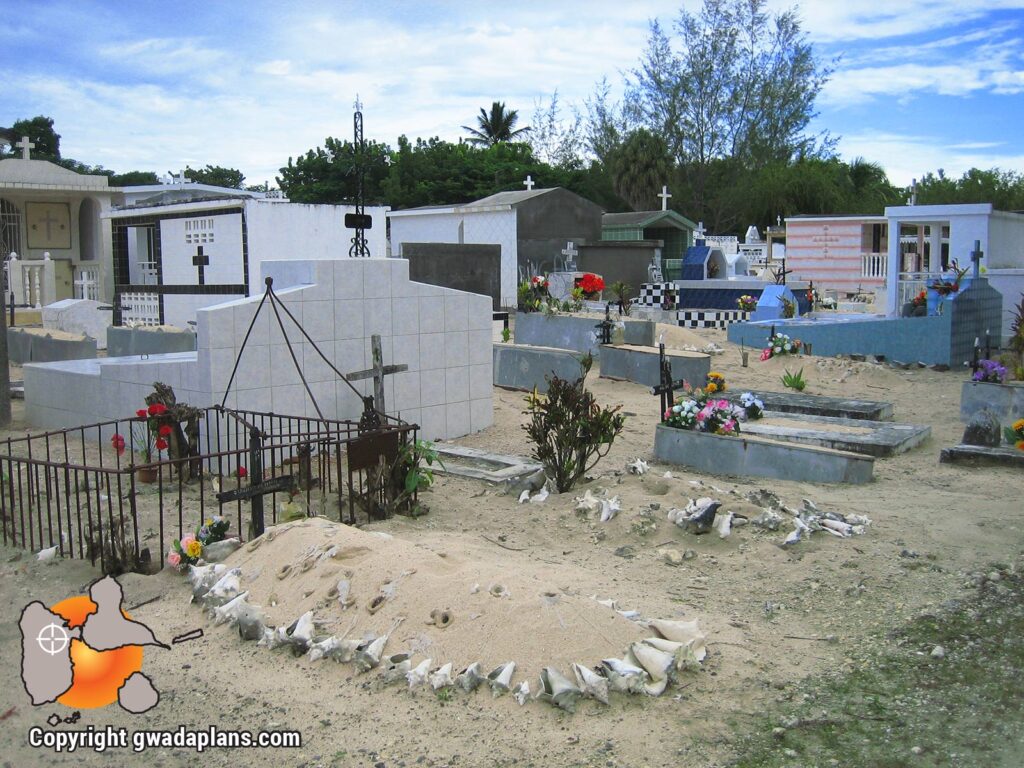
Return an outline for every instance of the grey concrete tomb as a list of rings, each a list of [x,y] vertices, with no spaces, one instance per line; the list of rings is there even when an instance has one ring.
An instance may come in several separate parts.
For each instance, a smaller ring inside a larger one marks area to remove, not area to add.
[[[871,457],[840,451],[795,444],[781,443],[754,437],[723,436],[675,428],[659,424],[656,428],[654,453],[657,458],[665,462],[687,466],[709,474],[765,477],[803,482],[863,484],[872,481],[874,461]]]
[[[9,362],[20,364],[39,362],[53,362],[96,358],[97,349],[96,340],[88,337],[73,339],[56,338],[48,334],[40,334],[17,328],[7,328]]]
[[[514,344],[495,343],[493,347],[493,382],[495,386],[524,391],[533,391],[535,387],[539,393],[547,393],[547,378],[553,375],[568,381],[574,381],[583,375],[583,370],[580,360],[581,354],[569,350]]]
[[[624,380],[642,384],[651,387],[657,386],[660,382],[660,364],[659,351],[656,347],[624,345],[616,346],[606,345],[601,347],[600,366],[600,377]],[[710,356],[701,353],[672,350],[665,353],[671,367],[673,381],[685,380],[698,387],[703,386],[710,369]]]
[[[189,330],[167,330],[142,327],[109,327],[107,331],[107,340],[108,358],[120,357],[197,351],[196,333]]]

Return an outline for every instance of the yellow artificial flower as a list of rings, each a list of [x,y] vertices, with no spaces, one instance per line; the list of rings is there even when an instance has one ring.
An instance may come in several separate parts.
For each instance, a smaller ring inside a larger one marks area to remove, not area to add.
[[[202,553],[202,543],[197,540],[192,540],[186,546],[185,551],[189,558],[198,558]]]
[[[1015,431],[1024,431],[1024,418],[1022,418],[1013,423],[1012,428]]]
[[[709,394],[718,391],[717,383],[711,382],[707,385],[706,390]]]
[[[1018,440],[1016,444],[1016,448],[1019,450],[1024,451],[1024,440]]]

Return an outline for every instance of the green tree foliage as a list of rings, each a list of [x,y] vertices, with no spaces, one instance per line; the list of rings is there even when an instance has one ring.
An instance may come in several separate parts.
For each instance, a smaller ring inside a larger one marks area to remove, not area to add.
[[[562,111],[557,90],[552,95],[549,103],[545,107],[539,99],[535,105],[534,117],[527,140],[531,147],[535,157],[544,163],[557,168],[569,170],[583,168],[582,148],[583,140],[582,117],[577,110],[572,110],[571,115],[566,121],[562,119]]]
[[[31,150],[31,158],[36,159],[55,161],[60,160],[60,135],[55,132],[53,119],[42,115],[29,119],[16,120],[9,129],[3,129],[10,138],[10,145],[6,149],[0,144],[0,158],[7,157],[21,157],[21,149],[13,145],[27,135],[36,146]]]
[[[484,108],[480,108],[480,113],[477,117],[478,127],[461,126],[470,134],[469,143],[480,146],[488,147],[499,143],[515,141],[531,130],[529,127],[515,128],[518,118],[518,110],[508,110],[503,102],[494,101],[488,113]]]
[[[109,183],[113,186],[124,187],[131,186],[154,185],[159,183],[158,175],[154,172],[146,171],[130,171],[125,173],[111,175]]]
[[[365,141],[365,154],[360,159],[352,141],[327,137],[324,147],[317,147],[294,159],[289,158],[287,167],[281,167],[281,175],[277,177],[277,183],[291,201],[303,203],[350,203],[357,197],[359,162],[365,166],[364,197],[367,203],[375,204],[384,202],[382,184],[389,172],[385,159],[391,151],[386,145],[370,140]]]
[[[987,170],[971,168],[958,179],[953,179],[947,176],[942,168],[935,173],[927,173],[918,183],[916,191],[918,204],[992,203],[997,210],[1016,211],[1024,210],[1024,174],[1011,171],[1003,171],[998,168]],[[905,199],[910,196],[911,190],[907,187],[900,196]]]
[[[240,189],[244,189],[244,175],[237,169],[221,167],[207,164],[204,168],[198,169],[186,167],[185,176],[195,182],[213,186]]]
[[[657,194],[670,179],[672,164],[667,145],[660,135],[656,135],[645,128],[639,128],[629,134],[620,146],[612,152],[609,159],[615,192],[634,210],[650,210],[659,208]]]

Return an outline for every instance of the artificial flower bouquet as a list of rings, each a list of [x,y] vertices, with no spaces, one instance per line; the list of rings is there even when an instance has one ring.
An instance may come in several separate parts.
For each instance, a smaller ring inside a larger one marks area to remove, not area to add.
[[[762,352],[760,360],[764,361],[776,356],[788,354],[798,354],[803,342],[797,339],[791,339],[787,334],[781,333],[775,333],[768,341],[768,345]]]
[[[181,572],[187,570],[188,566],[197,564],[202,557],[208,545],[224,540],[230,525],[229,521],[220,515],[209,518],[193,533],[186,534],[179,540],[175,539],[167,556],[167,564]]]

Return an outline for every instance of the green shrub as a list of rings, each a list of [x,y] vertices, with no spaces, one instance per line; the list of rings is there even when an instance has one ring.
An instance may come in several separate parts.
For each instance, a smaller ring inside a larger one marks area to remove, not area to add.
[[[622,431],[625,416],[618,413],[619,408],[601,408],[590,391],[585,388],[584,381],[593,359],[588,356],[583,360],[584,374],[575,381],[568,381],[555,376],[549,378],[547,395],[540,395],[535,392],[527,397],[529,421],[523,427],[534,446],[533,457],[542,464],[548,477],[552,479],[558,492],[566,492],[609,451],[614,440]]]
[[[802,377],[803,369],[802,367],[796,374],[791,373],[788,369],[785,369],[785,373],[781,378],[783,385],[788,388],[791,388],[797,391],[803,391],[806,386],[806,382]]]

